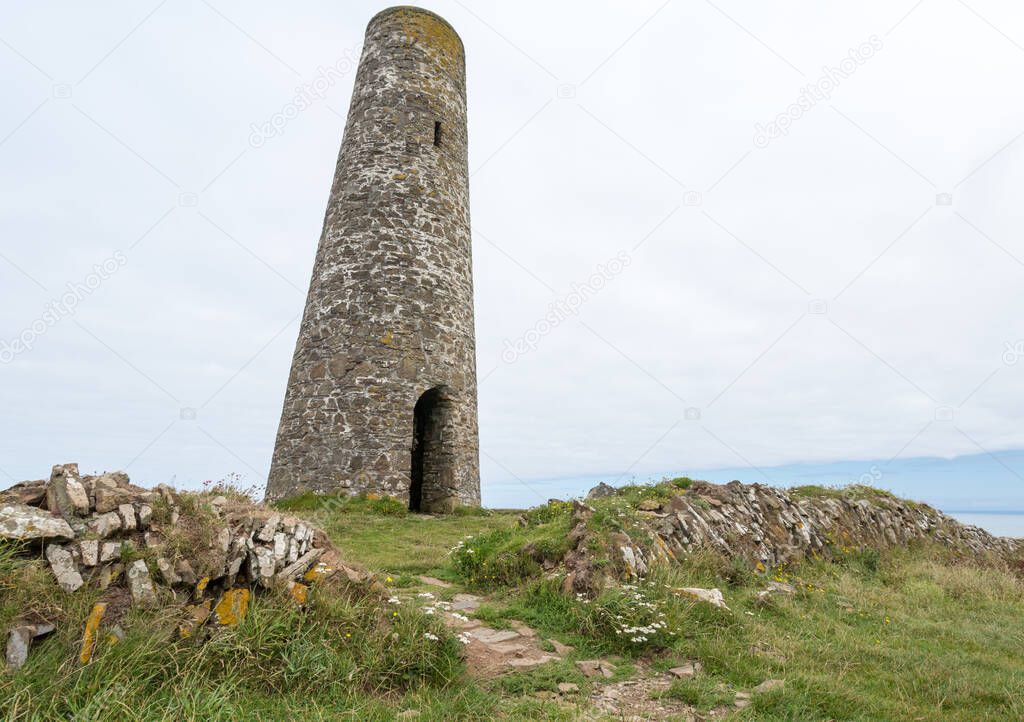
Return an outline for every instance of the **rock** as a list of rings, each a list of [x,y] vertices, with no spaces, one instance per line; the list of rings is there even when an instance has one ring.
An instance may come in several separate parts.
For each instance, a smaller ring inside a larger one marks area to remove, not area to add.
[[[288,588],[290,595],[297,604],[301,606],[305,605],[308,600],[309,587],[304,584],[297,582],[288,582]]]
[[[54,631],[55,625],[41,622],[35,624],[19,623],[12,627],[9,634],[6,649],[6,663],[9,670],[15,670],[21,667],[27,660],[30,644],[33,639]]]
[[[274,555],[273,550],[266,547],[257,547],[251,554],[249,558],[249,571],[250,577],[254,582],[258,582],[264,586],[270,586],[274,577],[276,565],[276,561]]]
[[[84,581],[76,566],[73,556],[67,549],[55,544],[49,544],[46,548],[46,557],[60,587],[66,592],[70,593],[75,591],[83,585]]]
[[[259,531],[255,538],[259,541],[266,542],[272,542],[278,526],[281,520],[281,515],[275,513],[270,516]]]
[[[168,559],[161,557],[156,560],[157,569],[165,583],[169,586],[173,586],[182,583],[182,578],[176,572],[172,564]]]
[[[678,588],[673,590],[677,593],[687,595],[722,609],[729,610],[725,602],[722,592],[716,588],[709,589],[697,588]]]
[[[95,567],[99,562],[99,540],[83,540],[78,543],[79,554],[83,565],[87,567]]]
[[[197,628],[206,623],[212,614],[211,607],[211,602],[208,598],[200,604],[187,606],[186,610],[188,617],[179,627],[179,635],[183,638],[192,636]]]
[[[590,677],[597,677],[610,678],[614,676],[614,670],[612,666],[603,660],[587,660],[585,661],[577,661],[576,665],[585,676]]]
[[[325,551],[322,549],[312,549],[301,557],[293,564],[287,566],[276,575],[276,580],[284,582],[293,580],[300,575],[315,562],[316,562]],[[273,556],[271,552],[271,560],[273,560]]]
[[[773,691],[774,690],[783,688],[785,684],[784,680],[776,679],[770,679],[764,681],[752,689],[753,694],[761,694]]]
[[[47,511],[39,508],[20,504],[6,504],[0,508],[0,538],[16,540],[33,540],[37,539],[54,540],[69,540],[74,538],[74,531],[66,520]]]
[[[98,585],[101,590],[106,590],[109,586],[117,581],[124,571],[124,565],[120,563],[115,563],[101,568],[98,578]]]
[[[99,563],[107,563],[119,559],[121,555],[121,542],[103,542],[100,544]]]
[[[554,652],[560,656],[565,656],[574,650],[574,647],[562,643],[554,639],[549,639],[548,641],[554,650]]]
[[[769,581],[767,591],[790,595],[795,594],[797,590],[793,586],[785,583],[774,581]]]
[[[157,605],[157,598],[146,562],[140,559],[131,563],[127,569],[127,578],[133,604],[143,608],[151,608]]]
[[[122,504],[118,506],[118,514],[121,520],[122,529],[126,531],[134,531],[136,528],[136,512],[134,506],[131,504]]]
[[[214,541],[214,548],[226,554],[229,551],[231,542],[231,534],[228,528],[225,527],[220,529]]]
[[[21,667],[27,661],[29,646],[32,639],[31,627],[25,626],[11,628],[8,638],[6,650],[6,661],[7,667],[11,670],[15,670]]]
[[[81,649],[80,648],[79,662],[84,665],[88,663],[92,658],[98,636],[99,626],[107,608],[107,604],[102,602],[97,602],[94,606],[87,620],[83,634]]]
[[[476,611],[479,607],[482,601],[480,597],[470,594],[459,593],[455,595],[452,600],[452,611]]]
[[[183,583],[194,587],[198,582],[198,578],[189,562],[186,560],[179,560],[175,566],[175,572]]]
[[[739,709],[742,709],[750,705],[751,701],[749,693],[745,692],[736,692],[734,700],[734,706]]]
[[[121,530],[123,523],[121,516],[113,511],[98,515],[89,522],[89,531],[95,534],[102,539],[108,537]]]
[[[246,615],[250,597],[250,591],[247,587],[227,590],[215,607],[215,614],[217,623],[223,626],[234,626],[243,621]]]
[[[574,683],[561,682],[563,683],[558,683],[557,688],[560,693],[564,694],[578,692],[580,687]]]
[[[128,487],[127,477],[118,473],[109,473],[97,477],[93,482],[95,505],[96,512],[101,514],[112,512],[118,509],[121,505],[131,503],[135,497],[135,493]]]
[[[47,480],[21,482],[0,493],[0,504],[24,505],[38,507],[45,504]]]
[[[49,483],[46,488],[46,498],[47,508],[53,513],[61,516],[67,520],[77,517],[88,516],[90,509],[89,499],[85,487],[81,481],[77,464],[65,464],[53,466]]]
[[[644,499],[637,504],[637,508],[642,511],[657,511],[661,509],[662,503],[654,499]]]
[[[587,499],[598,499],[616,495],[618,490],[606,483],[602,482],[590,489],[586,496]]]
[[[152,518],[152,507],[147,504],[143,504],[138,507],[137,514],[137,521],[139,529],[148,527]]]
[[[693,662],[687,662],[680,666],[669,670],[669,674],[674,677],[680,679],[691,679],[701,672],[702,667],[700,663],[695,661]]]
[[[283,533],[278,533],[274,534],[273,547],[273,552],[275,559],[278,563],[284,562],[287,556],[288,550],[288,537]]]

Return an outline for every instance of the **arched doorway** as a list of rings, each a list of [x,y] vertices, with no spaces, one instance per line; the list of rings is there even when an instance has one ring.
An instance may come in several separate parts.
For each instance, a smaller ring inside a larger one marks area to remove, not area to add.
[[[453,441],[450,428],[452,403],[447,386],[438,386],[425,391],[414,406],[414,414],[409,509],[415,512],[426,512],[435,511],[438,503],[450,493],[452,450],[450,446]]]

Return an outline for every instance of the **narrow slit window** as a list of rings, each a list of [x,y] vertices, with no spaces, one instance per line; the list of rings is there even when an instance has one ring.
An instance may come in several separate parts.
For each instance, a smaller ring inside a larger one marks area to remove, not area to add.
[[[433,142],[434,146],[441,146],[442,130],[442,126],[441,121],[435,121],[434,126],[434,135]]]

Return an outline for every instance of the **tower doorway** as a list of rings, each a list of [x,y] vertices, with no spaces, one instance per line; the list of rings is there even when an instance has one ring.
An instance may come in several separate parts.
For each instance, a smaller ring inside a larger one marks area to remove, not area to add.
[[[435,512],[439,503],[448,496],[451,477],[451,432],[446,430],[451,420],[451,398],[446,387],[440,386],[425,391],[414,406],[414,415],[409,504],[409,510],[415,512]]]

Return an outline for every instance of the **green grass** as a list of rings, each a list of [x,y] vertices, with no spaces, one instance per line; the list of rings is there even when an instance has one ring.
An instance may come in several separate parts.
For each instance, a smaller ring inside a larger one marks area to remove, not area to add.
[[[364,497],[339,501],[306,496],[279,506],[320,523],[346,559],[373,571],[391,589],[407,595],[423,585],[417,575],[428,574],[454,583],[442,596],[468,590],[488,597],[475,616],[494,627],[508,627],[516,619],[575,649],[564,660],[481,683],[467,676],[460,660],[461,646],[431,618],[404,604],[397,618],[377,594],[341,586],[319,591],[305,611],[282,595],[262,593],[239,628],[218,630],[204,645],[175,639],[176,615],[132,612],[123,623],[128,638],[115,646],[101,645],[93,662],[83,668],[75,663],[83,622],[97,594],[86,589],[67,596],[58,590],[39,559],[17,558],[11,545],[0,545],[0,624],[5,626],[28,607],[58,620],[58,631],[35,646],[25,669],[0,678],[0,718],[15,720],[329,719],[390,720],[406,709],[430,720],[575,720],[595,683],[577,670],[576,660],[601,658],[612,662],[616,679],[662,672],[687,660],[699,661],[704,669],[694,680],[676,680],[663,694],[706,711],[730,705],[737,690],[749,691],[767,679],[785,679],[784,688],[753,696],[751,707],[731,714],[739,720],[1024,720],[1024,583],[1008,569],[964,561],[929,545],[889,552],[850,550],[831,561],[813,560],[760,574],[747,563],[699,552],[670,567],[658,567],[632,587],[610,587],[590,600],[563,593],[557,570],[546,569],[566,551],[573,505],[559,501],[525,512],[467,512],[442,518],[408,513],[397,501]],[[636,531],[636,504],[686,489],[689,480],[671,480],[649,487],[627,487],[615,496],[590,502],[595,509],[590,525],[598,556],[607,534]],[[719,587],[732,611],[719,610],[674,591],[684,586]],[[758,602],[757,593],[772,578],[790,583],[798,592]],[[874,490],[805,490],[801,494],[885,494]],[[578,683],[580,692],[554,698],[559,682]]]

